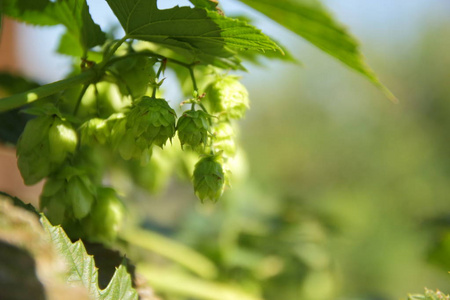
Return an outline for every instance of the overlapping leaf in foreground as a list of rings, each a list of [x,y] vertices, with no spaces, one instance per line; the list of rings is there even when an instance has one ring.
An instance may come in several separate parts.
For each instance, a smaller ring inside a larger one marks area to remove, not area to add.
[[[363,75],[384,92],[389,99],[396,101],[395,97],[379,80],[375,74],[365,62],[359,48],[359,44],[347,31],[342,25],[338,23],[322,5],[316,0],[242,0],[240,1],[259,11],[283,26],[304,38],[322,50]]]
[[[181,7],[176,6],[170,9],[161,10],[157,8],[156,0],[106,0],[120,22],[125,31],[128,38],[137,39],[155,43],[169,48],[186,57],[191,62],[197,61],[226,68],[240,68],[239,61],[235,55],[235,51],[242,50],[271,51],[282,51],[279,47],[258,29],[242,21],[226,17],[215,11],[209,11],[201,8]]]
[[[107,287],[102,291],[98,286],[98,272],[95,266],[94,260],[92,256],[88,255],[84,246],[80,240],[73,244],[60,226],[52,226],[45,217],[41,217],[41,222],[45,230],[51,237],[53,244],[57,248],[59,253],[65,258],[70,268],[69,282],[80,282],[89,292],[90,299],[101,300],[138,300],[138,295],[131,285],[131,278],[127,271],[125,266],[121,265],[116,271]]]

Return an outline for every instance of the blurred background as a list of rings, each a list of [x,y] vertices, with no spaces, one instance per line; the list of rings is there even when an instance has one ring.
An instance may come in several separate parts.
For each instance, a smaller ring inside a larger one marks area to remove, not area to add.
[[[334,299],[363,300],[404,299],[408,293],[422,292],[424,287],[450,291],[450,49],[450,2],[445,0],[375,1],[323,1],[340,21],[359,39],[368,62],[400,101],[397,105],[389,102],[382,93],[361,77],[291,33],[234,1],[222,2],[225,13],[251,16],[262,30],[287,47],[300,64],[264,60],[261,66],[246,64],[249,72],[242,75],[251,97],[251,108],[241,126],[239,139],[243,150],[239,162],[240,167],[233,186],[217,204],[202,204],[193,196],[192,187],[174,177],[158,184],[151,177],[141,180],[168,187],[150,195],[144,188],[129,186],[123,175],[113,174],[110,179],[127,191],[143,226],[188,246],[214,263],[219,275],[214,279],[265,299]],[[42,83],[60,79],[69,71],[70,59],[53,55],[61,29],[45,29],[14,25],[12,37],[2,36],[2,47],[13,46],[17,64],[3,67]],[[161,276],[150,281],[165,299],[213,299],[199,296],[186,296],[170,287],[171,277],[165,283]],[[107,7],[101,1],[89,1],[94,21],[104,26],[113,24],[113,20]],[[167,98],[178,99],[181,93],[166,81]],[[167,1],[169,6],[188,1]],[[24,198],[37,199],[31,192]]]

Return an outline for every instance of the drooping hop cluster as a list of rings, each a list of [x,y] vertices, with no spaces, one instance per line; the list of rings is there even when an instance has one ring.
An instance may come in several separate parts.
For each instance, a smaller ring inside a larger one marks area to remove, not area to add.
[[[223,171],[222,165],[220,161],[220,156],[216,155],[207,155],[199,160],[195,166],[193,175],[193,179],[194,189],[196,194],[202,201],[208,198],[213,201],[217,201],[223,193],[225,182],[225,175]]]
[[[41,208],[45,210],[50,221],[54,224],[60,224],[65,225],[70,224],[74,231],[74,235],[80,237],[86,237],[93,241],[110,243],[115,239],[122,223],[124,215],[124,207],[113,189],[95,185],[84,170],[79,168],[74,167],[67,165],[61,171],[48,178],[41,195]]]
[[[56,171],[63,163],[69,155],[75,152],[78,140],[77,135],[71,124],[57,115],[44,115],[36,118],[28,122],[18,142],[17,146],[18,166],[24,180],[25,184],[30,185],[35,184],[50,174]]]
[[[236,76],[228,75],[229,76],[220,77],[206,88],[206,99],[211,113],[220,114],[232,119],[240,119],[244,117],[246,111],[249,107],[249,99],[248,92],[244,85],[241,84]]]
[[[208,132],[210,127],[209,122],[210,116],[203,111],[199,110],[188,110],[190,111],[185,111],[178,121],[177,126],[177,130],[182,149],[187,144],[192,150],[200,150],[206,146],[208,137]]]
[[[167,141],[172,139],[175,134],[175,130],[176,116],[175,112],[164,99],[157,99],[144,96],[140,100],[125,116],[125,118],[118,120],[114,126],[112,134],[116,136],[111,137],[115,142],[115,146],[123,158],[127,160],[133,158],[141,159],[145,163],[150,158],[151,152],[151,147],[156,146],[163,147]]]

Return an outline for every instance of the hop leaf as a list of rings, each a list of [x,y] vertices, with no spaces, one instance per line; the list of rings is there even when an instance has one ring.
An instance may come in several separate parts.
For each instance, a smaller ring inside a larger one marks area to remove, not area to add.
[[[244,117],[246,111],[249,107],[249,103],[248,92],[245,87],[239,82],[237,77],[233,76],[226,76],[220,78],[208,86],[206,90],[207,99],[211,112],[222,114],[230,118],[236,119],[240,119]]]
[[[19,169],[26,185],[30,185],[35,184],[58,169],[70,153],[74,153],[77,143],[77,135],[70,123],[62,119],[56,115],[40,116],[28,122],[18,142],[17,148],[18,164]]]
[[[208,136],[209,124],[208,119],[210,116],[204,112],[199,110],[197,111],[190,110],[183,113],[183,115],[179,118],[177,126],[178,135],[182,149],[185,144],[189,146],[195,150],[200,149],[206,145]]]
[[[219,162],[220,158],[218,155],[208,155],[199,160],[199,161],[195,166],[193,177],[193,181],[195,193],[202,201],[206,198],[208,198],[213,201],[217,201],[223,193],[225,181],[225,177],[221,163]]]
[[[132,281],[130,276],[127,272],[125,264],[120,265],[107,287],[103,290],[100,289],[98,283],[98,271],[95,266],[94,258],[87,254],[86,250],[81,240],[72,243],[64,231],[60,226],[53,226],[45,217],[41,217],[41,222],[45,230],[51,238],[49,239],[55,247],[65,259],[70,270],[67,280],[73,282],[82,284],[89,292],[90,299],[101,300],[111,299],[132,300],[137,300],[138,296],[137,292],[132,286]]]
[[[117,77],[117,84],[120,90],[123,95],[130,95],[134,98],[138,98],[145,95],[150,82],[152,78],[155,78],[155,73],[153,67],[155,61],[143,56],[137,56],[133,57],[130,57],[118,62],[112,66],[110,71]]]

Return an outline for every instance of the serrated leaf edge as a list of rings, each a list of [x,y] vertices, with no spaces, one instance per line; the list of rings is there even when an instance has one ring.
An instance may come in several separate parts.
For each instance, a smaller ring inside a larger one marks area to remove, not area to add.
[[[101,300],[138,299],[137,291],[131,286],[131,277],[126,270],[124,263],[119,266],[105,289],[101,290],[98,285],[98,268],[95,266],[94,257],[88,254],[81,240],[72,243],[63,229],[60,225],[53,226],[45,216],[41,214],[40,221],[45,231],[48,235],[57,252],[67,260],[69,260],[69,266],[71,270],[68,280],[70,282],[80,282],[88,291],[90,299]],[[121,297],[114,298],[117,292]],[[118,290],[113,289],[118,286]],[[63,254],[68,252],[69,255]],[[124,290],[122,287],[125,285]]]

